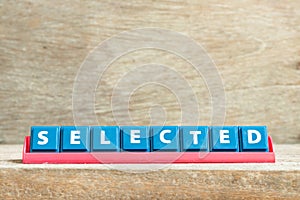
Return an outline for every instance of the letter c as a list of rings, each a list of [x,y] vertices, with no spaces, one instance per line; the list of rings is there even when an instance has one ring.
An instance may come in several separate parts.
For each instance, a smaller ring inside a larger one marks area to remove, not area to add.
[[[171,133],[171,130],[163,130],[162,132],[161,130],[160,137],[160,141],[163,143],[167,144],[171,143],[171,140],[164,139],[166,138],[164,136],[166,135],[164,134]]]

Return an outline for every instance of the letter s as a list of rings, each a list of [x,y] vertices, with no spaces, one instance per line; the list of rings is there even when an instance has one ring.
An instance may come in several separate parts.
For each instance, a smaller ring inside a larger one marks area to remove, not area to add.
[[[38,144],[39,145],[46,145],[48,143],[48,139],[45,135],[49,134],[48,133],[48,131],[40,131],[38,134],[38,138],[42,140],[41,142],[39,139]]]

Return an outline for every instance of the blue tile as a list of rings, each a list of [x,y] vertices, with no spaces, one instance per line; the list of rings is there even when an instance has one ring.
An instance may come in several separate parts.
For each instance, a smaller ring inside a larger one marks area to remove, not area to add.
[[[46,151],[57,152],[59,151],[60,139],[60,127],[58,126],[33,126],[31,129],[31,143],[30,147],[31,147],[30,151],[32,152],[41,151]]]
[[[61,128],[62,140],[62,151],[90,151],[90,128],[87,126],[65,126]]]
[[[183,151],[208,151],[208,127],[206,126],[182,126],[181,128],[180,126],[182,137],[182,147]]]
[[[239,142],[238,131],[238,127],[234,126],[227,126],[219,127],[215,126],[217,127],[211,127],[211,143],[212,151],[235,151],[233,152],[239,151]]]
[[[179,130],[178,126],[153,126],[151,127],[152,133],[152,150],[155,151],[180,151],[179,138]]]
[[[240,128],[241,138],[242,144],[241,145],[242,151],[261,151],[265,152],[268,151],[268,137],[267,130],[266,126],[241,126]]]
[[[93,126],[95,127],[91,127],[92,141],[92,151],[119,151],[120,149],[120,130],[118,126]]]
[[[149,132],[149,128],[145,126],[123,126],[122,128],[121,126],[122,142],[122,149],[125,151],[150,151],[150,143]]]

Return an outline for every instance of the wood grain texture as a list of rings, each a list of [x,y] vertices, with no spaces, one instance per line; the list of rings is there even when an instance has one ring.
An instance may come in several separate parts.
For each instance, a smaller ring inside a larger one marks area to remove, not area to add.
[[[22,145],[0,145],[0,199],[26,199],[39,198],[48,199],[52,198],[83,199],[105,199],[109,198],[126,199],[184,199],[188,198],[199,199],[300,199],[300,145],[275,145],[277,159],[275,164],[187,164],[161,165],[157,164],[147,165],[139,165],[135,164],[127,165],[103,165],[99,164],[77,165],[67,164],[61,165],[39,164],[33,165],[21,163],[21,153]]]
[[[25,135],[29,135],[29,127],[33,125],[58,125],[73,124],[72,103],[73,84],[78,70],[88,53],[101,42],[123,31],[139,28],[154,27],[176,31],[190,37],[203,46],[214,61],[223,79],[226,97],[226,124],[230,125],[259,124],[268,125],[270,133],[276,143],[300,143],[300,137],[300,19],[300,1],[258,1],[254,0],[221,2],[217,1],[204,2],[198,1],[146,1],[142,0],[130,1],[82,1],[76,0],[56,1],[11,1],[5,0],[0,2],[1,21],[0,26],[0,82],[0,143],[22,143]],[[95,111],[101,124],[115,124],[110,103],[112,91],[119,79],[135,67],[151,62],[163,64],[177,70],[190,84],[198,97],[201,110],[200,124],[210,124],[212,108],[208,91],[202,78],[198,76],[190,65],[174,55],[156,50],[144,50],[127,54],[112,63],[97,87],[95,99]],[[150,124],[149,109],[158,104],[162,106],[167,114],[165,119],[167,124],[180,124],[181,111],[175,95],[159,85],[147,85],[136,90],[129,102],[129,108],[115,107],[120,116],[125,116],[130,111],[131,117],[135,124]],[[185,94],[185,87],[175,92]],[[177,80],[168,80],[175,83]]]

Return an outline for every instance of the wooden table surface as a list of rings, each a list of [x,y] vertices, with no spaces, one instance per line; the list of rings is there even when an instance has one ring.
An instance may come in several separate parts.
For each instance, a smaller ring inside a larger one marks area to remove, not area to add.
[[[22,145],[0,145],[0,199],[6,199],[15,198],[24,199],[41,198],[46,199],[50,198],[87,199],[103,198],[134,199],[184,199],[188,198],[199,199],[252,199],[256,198],[265,199],[300,199],[300,145],[275,145],[276,159],[276,163],[262,164],[264,163],[232,164],[144,164],[119,165],[83,164],[64,164],[60,165],[50,164],[21,164],[21,153]]]

